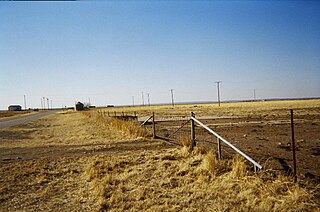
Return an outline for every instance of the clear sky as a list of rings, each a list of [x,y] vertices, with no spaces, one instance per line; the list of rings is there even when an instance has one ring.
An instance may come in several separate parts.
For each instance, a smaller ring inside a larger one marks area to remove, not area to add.
[[[131,105],[133,95],[136,105],[142,104],[142,91],[146,104],[148,92],[152,103],[167,103],[171,102],[170,89],[174,89],[175,102],[200,101],[217,101],[216,81],[221,81],[221,96],[223,101],[253,99],[253,90],[256,89],[256,98],[285,98],[320,97],[320,3],[316,1],[187,1],[158,1],[154,2],[142,1],[86,1],[84,2],[0,2],[0,109],[5,109],[11,104],[24,105],[22,96],[26,95],[27,107],[36,108],[41,106],[41,98],[45,97],[51,99],[54,107],[71,106],[77,101],[88,102],[90,97],[92,104],[99,106],[110,104],[121,105]]]

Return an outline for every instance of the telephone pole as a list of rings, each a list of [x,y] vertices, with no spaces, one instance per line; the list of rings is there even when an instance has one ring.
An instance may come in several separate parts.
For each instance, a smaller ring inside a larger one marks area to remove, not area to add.
[[[171,95],[172,106],[174,107],[174,100],[173,89],[170,89]]]
[[[47,102],[48,110],[50,109],[49,106],[49,98],[47,98]]]
[[[135,106],[134,100],[134,96],[132,96],[132,105]]]
[[[222,81],[217,81],[215,82],[217,85],[217,90],[218,102],[219,108],[220,106],[220,83],[222,83]]]
[[[45,111],[45,97],[43,97],[43,108]]]
[[[24,95],[24,102],[25,110],[27,110],[26,101],[26,95]]]
[[[148,104],[150,107],[150,93],[147,93],[148,100]]]
[[[144,107],[144,93],[142,91],[142,104]]]

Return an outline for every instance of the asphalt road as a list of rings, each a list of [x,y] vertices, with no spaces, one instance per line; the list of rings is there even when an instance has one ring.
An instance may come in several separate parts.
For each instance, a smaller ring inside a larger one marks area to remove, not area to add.
[[[58,112],[55,110],[52,111],[40,112],[33,114],[22,116],[11,117],[1,120],[0,121],[0,128],[7,128],[13,126],[22,124],[36,120],[48,115]]]

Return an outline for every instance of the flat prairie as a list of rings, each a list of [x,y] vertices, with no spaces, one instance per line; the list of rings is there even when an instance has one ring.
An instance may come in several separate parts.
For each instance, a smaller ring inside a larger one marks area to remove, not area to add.
[[[22,125],[0,130],[0,211],[172,211],[315,211],[319,210],[320,193],[319,189],[320,113],[320,100],[303,100],[299,101],[281,101],[237,103],[223,103],[220,108],[216,104],[196,105],[121,107],[99,109],[84,112],[62,111],[33,122]],[[212,143],[212,150],[208,146],[203,152],[200,145],[192,151],[187,147],[174,145],[159,139],[152,139],[150,135],[140,130],[138,123],[128,123],[103,117],[96,110],[112,113],[135,113],[139,116],[150,116],[153,111],[158,116],[186,115],[193,111],[202,121],[262,164],[266,168],[255,174],[244,160],[237,156],[230,158],[226,156],[224,160],[217,160],[214,152],[216,147]],[[283,169],[284,164],[291,168],[290,134],[289,109],[294,109],[297,147],[298,183],[294,184],[292,179]]]

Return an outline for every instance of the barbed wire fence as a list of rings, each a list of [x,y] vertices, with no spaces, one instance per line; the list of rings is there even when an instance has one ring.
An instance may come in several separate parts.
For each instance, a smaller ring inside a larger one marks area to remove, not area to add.
[[[288,109],[284,109],[273,111],[275,113],[264,112],[257,114],[251,112],[245,113],[240,116],[229,116],[219,117],[212,114],[206,114],[206,117],[197,117],[202,123],[232,142],[232,143],[260,161],[264,161],[273,166],[278,170],[284,169],[290,172],[290,164],[292,160],[291,152],[296,149],[299,155],[302,150],[310,152],[310,155],[304,156],[311,164],[315,157],[319,155],[320,149],[315,147],[317,139],[314,135],[316,135],[319,128],[319,120],[313,117],[319,113],[319,108],[297,109],[295,111],[295,123],[298,136],[295,149],[293,146],[290,128],[290,116]],[[133,117],[146,130],[155,138],[160,138],[173,144],[186,146],[191,142],[192,138],[190,118],[190,114],[181,115],[167,114],[151,114],[146,112],[139,114],[132,112],[120,112],[102,111],[106,116],[115,117]],[[236,153],[232,148],[219,140],[199,124],[195,122],[194,126],[196,147],[208,150],[214,150],[218,157],[229,158],[233,157]],[[307,165],[303,169],[308,170]],[[221,150],[219,156],[218,151]],[[274,163],[278,161],[278,165]]]

